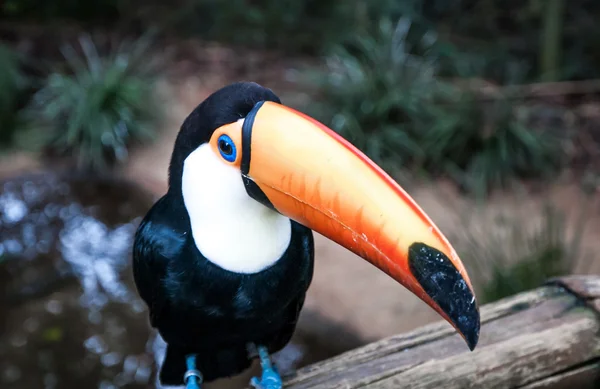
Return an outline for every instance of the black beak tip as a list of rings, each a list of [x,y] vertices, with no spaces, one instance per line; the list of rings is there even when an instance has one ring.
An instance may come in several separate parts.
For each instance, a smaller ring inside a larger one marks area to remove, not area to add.
[[[464,338],[470,350],[473,351],[479,341],[480,325],[480,316],[478,306],[473,292],[449,258],[437,249],[422,243],[413,243],[409,249],[409,266],[412,273],[424,290],[432,299],[446,314]]]
[[[466,324],[462,325],[459,317],[459,323],[455,323],[464,337],[467,344],[470,350],[473,351],[477,345],[479,340],[480,326],[480,317],[477,308],[471,318],[465,318]]]
[[[472,339],[467,338],[467,343],[470,351],[474,351],[475,348],[477,344],[478,340],[478,335],[471,338]]]

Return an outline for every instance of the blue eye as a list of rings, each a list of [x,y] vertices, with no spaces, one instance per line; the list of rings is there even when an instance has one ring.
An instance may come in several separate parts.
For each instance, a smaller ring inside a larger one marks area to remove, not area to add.
[[[222,157],[226,160],[233,163],[236,159],[236,148],[234,143],[231,138],[227,135],[223,134],[218,139],[218,148]]]

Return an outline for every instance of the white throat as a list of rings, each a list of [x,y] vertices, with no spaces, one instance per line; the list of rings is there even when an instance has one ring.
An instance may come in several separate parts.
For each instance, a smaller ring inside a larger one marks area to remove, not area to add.
[[[184,162],[182,181],[182,192],[185,205],[190,219],[193,238],[198,249],[209,261],[226,270],[238,273],[256,273],[269,267],[278,261],[289,246],[291,235],[291,223],[289,219],[254,200],[247,193],[244,187],[239,169],[229,165],[213,152],[208,144],[203,144],[190,154]]]

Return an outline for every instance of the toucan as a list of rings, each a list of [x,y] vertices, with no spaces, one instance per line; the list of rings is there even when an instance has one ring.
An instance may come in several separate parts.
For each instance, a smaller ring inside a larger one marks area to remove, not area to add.
[[[470,279],[458,255],[442,232],[403,188],[369,158],[340,135],[315,119],[282,103],[272,90],[253,82],[235,82],[214,92],[196,107],[183,122],[176,138],[168,168],[168,190],[153,205],[138,226],[133,243],[133,275],[138,293],[148,307],[150,325],[156,329],[167,345],[164,359],[159,368],[158,379],[162,385],[200,388],[202,383],[241,374],[258,358],[262,367],[262,375],[251,379],[251,385],[261,389],[282,388],[281,376],[269,355],[282,349],[291,340],[313,276],[314,248],[313,231],[318,233],[365,259],[415,294],[451,324],[473,350],[478,342],[480,325],[479,309]]]

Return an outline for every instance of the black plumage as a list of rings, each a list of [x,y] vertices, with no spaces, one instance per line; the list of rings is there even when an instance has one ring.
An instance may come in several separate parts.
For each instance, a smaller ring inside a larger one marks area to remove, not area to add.
[[[291,241],[282,258],[269,268],[253,274],[241,274],[224,270],[206,259],[196,247],[192,235],[189,217],[185,208],[181,191],[181,180],[184,159],[201,144],[207,142],[215,129],[244,117],[258,101],[280,101],[271,91],[253,83],[236,83],[217,91],[196,108],[185,120],[176,141],[169,169],[169,188],[167,193],[154,204],[139,226],[135,237],[133,253],[133,273],[139,294],[148,306],[151,325],[157,329],[167,344],[166,356],[159,377],[164,385],[182,385],[186,368],[185,355],[197,354],[197,367],[202,373],[206,382],[240,373],[252,365],[246,346],[250,343],[265,346],[271,353],[280,350],[288,343],[293,333],[313,274],[314,248],[312,230],[292,221]]]

